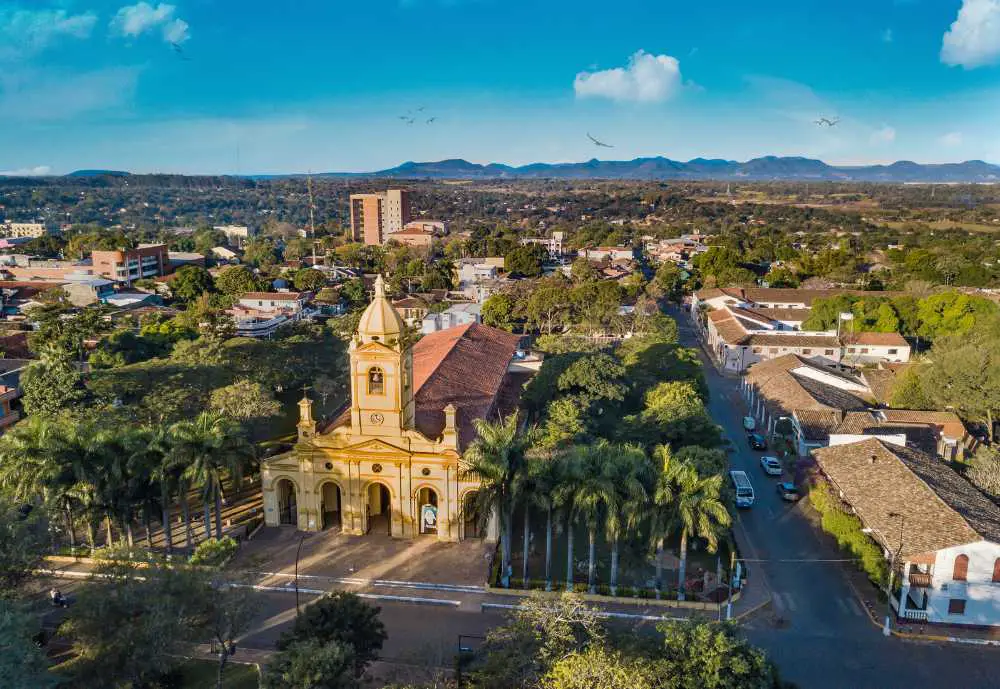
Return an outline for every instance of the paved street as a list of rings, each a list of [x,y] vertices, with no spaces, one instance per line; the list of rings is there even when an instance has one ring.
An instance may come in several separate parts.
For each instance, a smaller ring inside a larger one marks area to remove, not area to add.
[[[733,467],[746,471],[754,486],[757,501],[752,509],[740,512],[737,528],[743,528],[752,548],[741,554],[747,559],[764,561],[748,565],[756,586],[762,578],[772,596],[771,606],[745,622],[746,637],[767,650],[782,669],[783,676],[806,689],[884,687],[941,686],[942,676],[962,677],[962,687],[996,687],[995,669],[1000,660],[1000,649],[886,639],[872,623],[848,584],[841,563],[828,561],[844,557],[839,550],[823,540],[801,513],[803,506],[785,504],[773,488],[778,479],[766,476],[758,464],[763,453],[749,450],[742,426],[744,407],[736,379],[721,376],[702,352],[710,395],[709,411],[736,449],[730,456]],[[680,326],[681,344],[701,349],[687,315],[675,313]],[[885,612],[881,608],[876,612],[880,620]]]

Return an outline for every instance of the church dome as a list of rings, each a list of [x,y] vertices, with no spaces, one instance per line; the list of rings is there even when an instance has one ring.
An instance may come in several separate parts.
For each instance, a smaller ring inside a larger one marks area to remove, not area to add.
[[[380,274],[375,281],[374,289],[375,291],[373,300],[363,313],[358,326],[358,335],[364,343],[374,340],[385,342],[394,337],[398,338],[404,328],[403,320],[387,298],[385,292],[385,282]]]

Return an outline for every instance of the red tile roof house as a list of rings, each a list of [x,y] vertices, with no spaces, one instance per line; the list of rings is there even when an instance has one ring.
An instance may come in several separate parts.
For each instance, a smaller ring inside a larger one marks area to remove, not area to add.
[[[893,445],[877,438],[812,451],[818,468],[848,509],[856,514],[891,563],[901,585],[899,597],[893,597],[892,605],[898,619],[911,622],[1000,628],[1000,509],[946,463],[917,449]]]

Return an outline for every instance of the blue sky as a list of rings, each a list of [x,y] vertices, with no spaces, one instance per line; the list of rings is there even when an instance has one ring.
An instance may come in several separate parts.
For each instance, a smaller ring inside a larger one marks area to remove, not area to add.
[[[0,0],[0,172],[64,172],[87,167],[186,173],[260,173],[381,169],[408,160],[455,158],[516,164],[662,155],[683,161],[698,156],[743,159],[761,155],[805,155],[840,164],[908,159],[929,162],[983,159],[1000,164],[1000,0],[719,0],[704,2],[653,0],[175,0],[169,3],[96,0]],[[818,117],[841,118],[834,128],[815,125]],[[594,148],[587,132],[616,148]]]

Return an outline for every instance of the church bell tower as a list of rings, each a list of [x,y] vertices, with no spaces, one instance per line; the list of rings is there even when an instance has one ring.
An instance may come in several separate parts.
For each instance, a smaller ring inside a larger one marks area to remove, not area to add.
[[[349,348],[351,375],[351,418],[352,432],[359,435],[398,436],[404,430],[413,428],[414,416],[413,366],[411,349],[402,342],[406,326],[386,295],[383,277],[378,275],[374,287],[374,298],[361,317],[358,328]]]

